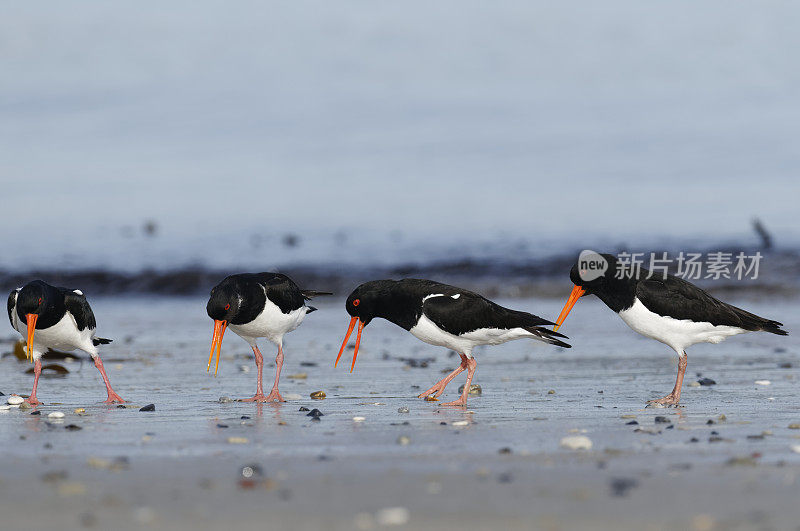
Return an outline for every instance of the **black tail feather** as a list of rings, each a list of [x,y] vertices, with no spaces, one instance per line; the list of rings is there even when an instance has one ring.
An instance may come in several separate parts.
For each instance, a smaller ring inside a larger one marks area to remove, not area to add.
[[[93,345],[96,346],[103,344],[108,344],[112,342],[114,340],[105,338],[94,337],[93,339],[92,337]]]
[[[316,296],[324,296],[333,295],[333,292],[328,292],[312,290],[301,290],[301,294],[303,295],[304,299],[309,300]]]
[[[571,348],[571,345],[555,338],[561,338],[568,339],[568,337],[562,334],[546,328],[538,327],[526,327],[525,329],[532,333],[539,339],[546,343],[566,348]]]

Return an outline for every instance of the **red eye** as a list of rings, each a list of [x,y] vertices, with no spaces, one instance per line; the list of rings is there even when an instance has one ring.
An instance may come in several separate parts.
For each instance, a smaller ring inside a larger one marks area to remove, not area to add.
[[[354,299],[352,303],[354,307],[357,307],[360,303],[360,299]]]
[[[226,312],[228,310],[230,310],[230,304],[227,304],[225,307]]]
[[[42,301],[42,298],[39,298],[38,300],[38,304],[41,305]]]

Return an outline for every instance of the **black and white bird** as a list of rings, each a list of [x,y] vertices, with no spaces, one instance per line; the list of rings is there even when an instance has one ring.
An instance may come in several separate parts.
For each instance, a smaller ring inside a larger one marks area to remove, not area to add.
[[[215,376],[218,368],[223,336],[227,327],[248,342],[253,351],[258,372],[256,394],[251,398],[241,400],[247,402],[284,401],[279,392],[278,387],[283,360],[282,342],[285,334],[294,330],[301,324],[307,314],[316,310],[304,303],[315,296],[332,294],[327,292],[300,289],[288,276],[277,273],[259,273],[255,274],[237,274],[229,276],[212,289],[207,306],[207,314],[215,321],[215,325],[208,365],[209,371],[215,349],[217,354]],[[264,337],[277,345],[276,370],[274,385],[269,395],[264,396],[262,384],[263,357],[257,345],[257,339]]]
[[[362,329],[375,317],[383,318],[403,328],[419,339],[429,344],[446,347],[460,354],[461,365],[429,389],[420,394],[418,398],[439,397],[453,378],[466,369],[467,379],[462,396],[457,400],[443,405],[465,406],[472,379],[477,365],[472,353],[475,346],[500,344],[514,339],[529,338],[566,348],[571,346],[562,341],[566,336],[545,328],[555,323],[528,313],[505,308],[475,293],[463,289],[429,280],[417,279],[398,280],[378,280],[365,283],[357,287],[346,300],[346,309],[352,318],[337,359],[336,365],[357,322],[358,332],[351,367],[352,373],[360,345]]]
[[[90,354],[104,381],[108,397],[104,403],[125,402],[112,388],[97,349],[98,345],[110,343],[110,339],[99,338],[95,336],[96,320],[88,301],[81,291],[50,285],[40,280],[34,280],[23,287],[15,289],[10,293],[7,304],[8,314],[12,327],[27,339],[27,357],[34,362],[34,385],[30,396],[26,401],[32,405],[38,405],[37,392],[38,382],[42,369],[41,358],[50,348],[69,352],[78,348]]]
[[[677,405],[680,399],[682,384],[687,364],[686,348],[699,342],[720,343],[728,337],[750,331],[764,331],[779,335],[787,335],[787,331],[780,329],[782,323],[764,318],[718,300],[700,288],[681,278],[659,272],[651,274],[647,269],[626,267],[610,254],[601,254],[607,265],[602,275],[596,277],[589,269],[579,267],[580,261],[573,266],[570,272],[570,279],[575,285],[557,321],[555,331],[559,328],[579,298],[591,294],[595,295],[620,316],[629,327],[640,334],[666,344],[677,352],[679,358],[678,373],[673,391],[665,397],[647,402],[654,405]]]

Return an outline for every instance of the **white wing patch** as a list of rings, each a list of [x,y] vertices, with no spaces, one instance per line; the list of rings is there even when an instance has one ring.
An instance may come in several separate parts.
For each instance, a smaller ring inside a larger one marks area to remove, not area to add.
[[[436,294],[431,294],[424,297],[423,297],[422,301],[423,303],[427,300],[431,298],[444,296],[444,294],[440,293]]]
[[[82,296],[84,295],[83,292],[77,289],[73,290],[74,293],[80,296]]]
[[[458,299],[459,298],[461,294],[454,294],[456,295],[452,295],[451,298],[456,299]]]

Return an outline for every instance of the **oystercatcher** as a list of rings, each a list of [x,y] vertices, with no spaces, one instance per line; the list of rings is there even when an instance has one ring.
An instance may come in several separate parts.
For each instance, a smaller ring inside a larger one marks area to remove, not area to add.
[[[253,350],[258,371],[256,395],[242,402],[252,402],[284,401],[277,389],[283,361],[282,341],[285,334],[297,328],[302,322],[306,315],[317,309],[306,305],[305,301],[319,295],[329,295],[333,293],[300,289],[288,276],[278,273],[260,273],[256,274],[237,274],[229,276],[212,289],[206,312],[214,320],[215,324],[207,370],[209,370],[215,349],[217,354],[215,376],[218,368],[223,336],[227,327],[248,342]],[[278,346],[276,375],[274,385],[269,395],[264,396],[262,384],[263,357],[257,345],[257,338],[266,338]]]
[[[104,403],[125,402],[112,388],[97,349],[99,345],[109,343],[113,340],[95,337],[96,319],[88,302],[82,291],[59,287],[55,287],[40,280],[34,280],[23,287],[13,290],[9,296],[7,306],[10,321],[14,329],[27,338],[27,359],[34,361],[34,382],[31,396],[25,401],[32,405],[40,404],[36,396],[39,377],[41,373],[41,357],[49,348],[67,351],[79,349],[90,354],[104,381],[108,397]]]
[[[571,345],[558,340],[567,336],[542,327],[554,324],[550,321],[528,313],[505,308],[475,293],[459,288],[433,281],[420,279],[378,280],[361,284],[347,297],[346,310],[352,317],[335,365],[338,361],[357,322],[358,332],[351,367],[351,373],[356,361],[363,328],[375,317],[383,318],[403,328],[419,339],[429,344],[446,347],[460,353],[461,365],[429,389],[420,394],[418,398],[439,397],[452,379],[465,370],[468,374],[463,393],[458,400],[443,405],[465,406],[472,379],[477,366],[471,351],[478,345],[494,345],[521,338],[530,338],[567,348]]]
[[[686,347],[702,342],[719,343],[728,337],[750,331],[764,331],[779,335],[787,335],[787,331],[780,329],[783,323],[763,318],[718,300],[691,283],[673,275],[651,272],[646,269],[622,264],[611,254],[589,253],[588,260],[583,258],[571,268],[570,278],[574,286],[553,330],[558,330],[579,298],[593,293],[621,317],[628,326],[638,333],[666,344],[677,352],[679,359],[678,371],[675,386],[671,393],[660,399],[647,401],[653,405],[677,405],[680,399],[682,384],[687,364]]]

